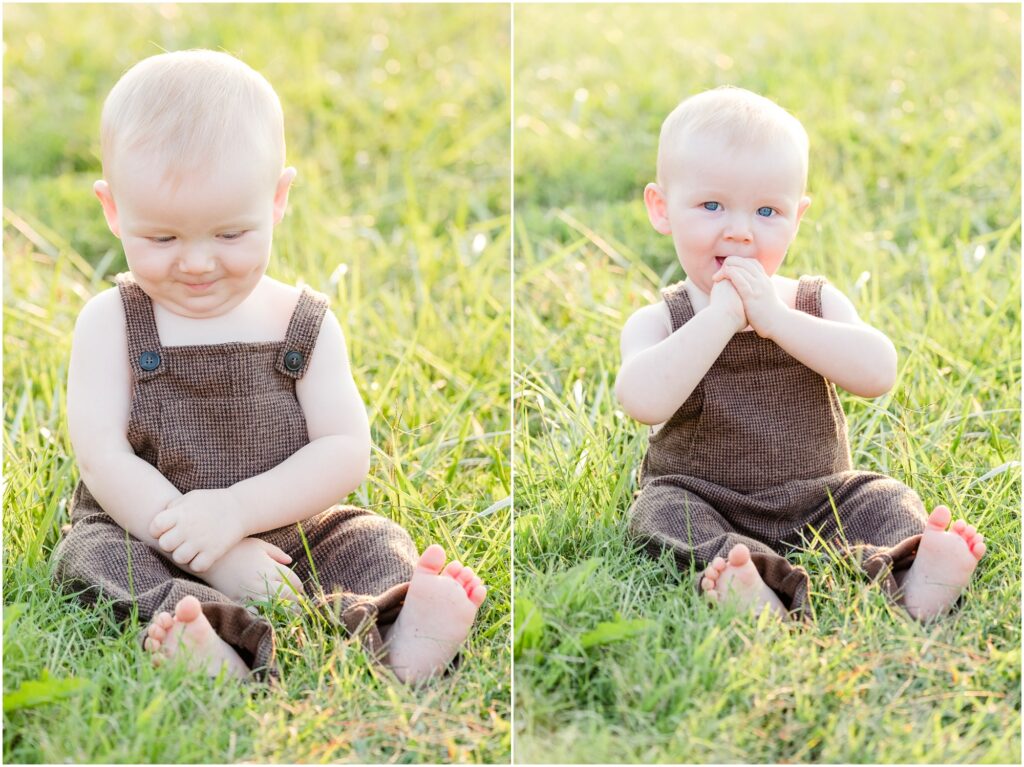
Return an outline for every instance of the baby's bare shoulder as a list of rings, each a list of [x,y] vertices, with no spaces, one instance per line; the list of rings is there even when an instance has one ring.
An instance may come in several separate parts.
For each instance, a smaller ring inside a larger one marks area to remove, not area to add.
[[[799,284],[799,280],[776,274],[770,278],[777,294],[787,307],[791,308],[795,307],[797,291]]]
[[[671,317],[667,306],[663,300],[658,302],[638,309],[627,319],[621,334],[621,348],[625,358],[641,350],[660,342],[672,334]]]
[[[116,330],[123,334],[125,321],[124,312],[118,288],[114,287],[105,290],[89,299],[80,312],[76,320],[75,331],[76,337],[80,334],[98,334]]]

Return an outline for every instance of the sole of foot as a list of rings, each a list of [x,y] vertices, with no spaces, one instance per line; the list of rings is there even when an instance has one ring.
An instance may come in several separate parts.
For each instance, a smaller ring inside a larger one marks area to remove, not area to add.
[[[229,675],[239,678],[249,677],[250,670],[235,650],[220,637],[203,614],[200,602],[194,596],[186,596],[177,603],[173,617],[168,611],[158,614],[147,629],[143,647],[152,654],[154,663],[158,664],[171,659],[181,658],[195,668],[201,668],[212,676],[217,676],[224,668]]]
[[[443,673],[464,643],[479,608],[486,596],[486,588],[472,569],[454,561],[445,566],[446,556],[443,548],[435,544],[425,549],[416,565],[402,609],[387,638],[390,665],[398,678],[407,683],[420,682]]]
[[[924,621],[940,617],[948,613],[968,583],[978,563],[987,551],[983,536],[972,526],[960,519],[950,527],[951,513],[946,506],[937,506],[929,517],[913,564],[901,581],[905,609],[916,619]]]
[[[720,557],[715,558],[702,575],[701,588],[708,599],[714,603],[733,605],[760,613],[766,608],[783,617],[788,613],[776,593],[764,583],[752,560],[748,547],[743,544],[737,544],[729,551],[727,560]]]

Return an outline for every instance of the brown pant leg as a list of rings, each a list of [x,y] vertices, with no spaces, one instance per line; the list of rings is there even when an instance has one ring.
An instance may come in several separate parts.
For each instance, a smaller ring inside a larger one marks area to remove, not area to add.
[[[394,623],[400,610],[418,558],[416,546],[406,531],[395,522],[364,509],[348,506],[336,506],[300,524],[313,559],[311,563],[295,525],[261,536],[279,545],[294,558],[293,569],[304,585],[307,595],[320,601],[326,612],[332,615],[352,634],[360,637],[371,653],[386,663],[382,634]]]
[[[809,579],[805,570],[793,565],[763,542],[738,533],[729,522],[701,497],[663,480],[654,480],[641,491],[629,512],[629,533],[643,543],[649,556],[657,557],[666,549],[673,553],[677,566],[682,570],[689,568],[692,562],[701,570],[717,557],[725,557],[737,543],[744,543],[751,551],[751,558],[765,583],[776,592],[786,609],[799,618],[812,617],[808,596]]]
[[[927,521],[927,512],[918,494],[904,484],[890,477],[870,472],[849,472],[832,492],[835,509],[827,501],[817,515],[817,528],[824,539],[833,541],[838,548],[853,558],[872,580],[877,582],[888,596],[898,603],[903,601],[896,576],[910,568],[916,556],[919,543]]]
[[[117,620],[125,621],[136,611],[140,621],[148,622],[162,611],[173,612],[177,602],[187,595],[195,596],[202,605],[203,612],[219,636],[234,648],[260,679],[278,675],[274,663],[274,637],[270,623],[177,567],[120,527],[106,514],[101,512],[78,519],[62,539],[54,553],[54,581],[65,591],[78,593],[78,599],[89,606],[99,599],[110,600]]]

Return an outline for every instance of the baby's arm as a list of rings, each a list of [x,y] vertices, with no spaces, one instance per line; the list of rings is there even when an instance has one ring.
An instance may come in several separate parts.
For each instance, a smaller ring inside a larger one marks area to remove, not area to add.
[[[625,412],[640,422],[653,425],[665,422],[687,399],[716,360],[730,339],[747,324],[742,304],[734,288],[727,282],[720,282],[711,290],[709,306],[672,333],[668,310],[663,302],[636,311],[624,326],[621,337],[621,350],[623,362],[616,380],[616,395]]]
[[[363,482],[369,470],[370,438],[366,410],[351,375],[344,338],[339,324],[331,312],[326,312],[306,374],[296,384],[296,394],[305,416],[310,442],[274,468],[222,490],[199,490],[188,493],[154,518],[150,530],[165,548],[187,546],[193,557],[191,567],[195,572],[204,572],[218,555],[208,542],[224,539],[228,531],[238,539],[304,520],[338,502]]]
[[[117,288],[100,293],[84,307],[75,325],[68,379],[67,404],[69,433],[82,479],[101,507],[125,530],[159,552],[158,541],[148,532],[152,519],[181,494],[156,468],[135,454],[127,438],[131,401],[132,372],[129,364],[124,315]]]
[[[778,298],[771,281],[757,262],[752,259],[728,258],[721,272],[722,280],[732,282],[743,300],[749,322],[758,334],[772,340],[797,360],[837,385],[858,396],[877,397],[890,390],[895,382],[897,357],[895,347],[883,333],[861,321],[851,302],[833,286],[825,285],[821,293],[822,319],[789,307]]]

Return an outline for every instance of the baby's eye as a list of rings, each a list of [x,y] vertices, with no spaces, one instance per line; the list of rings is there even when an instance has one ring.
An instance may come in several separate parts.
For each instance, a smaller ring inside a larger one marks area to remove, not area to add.
[[[717,211],[721,207],[719,203],[714,201],[711,201],[703,203],[703,207],[707,210],[712,211]]]
[[[224,233],[220,235],[221,238],[227,240],[234,240],[239,238],[246,232],[243,231]]]
[[[757,210],[757,214],[764,217],[770,217],[776,212],[772,208],[767,206],[763,206]]]
[[[155,243],[165,244],[171,242],[176,238],[173,236],[156,236],[154,237],[148,237],[149,240]]]

